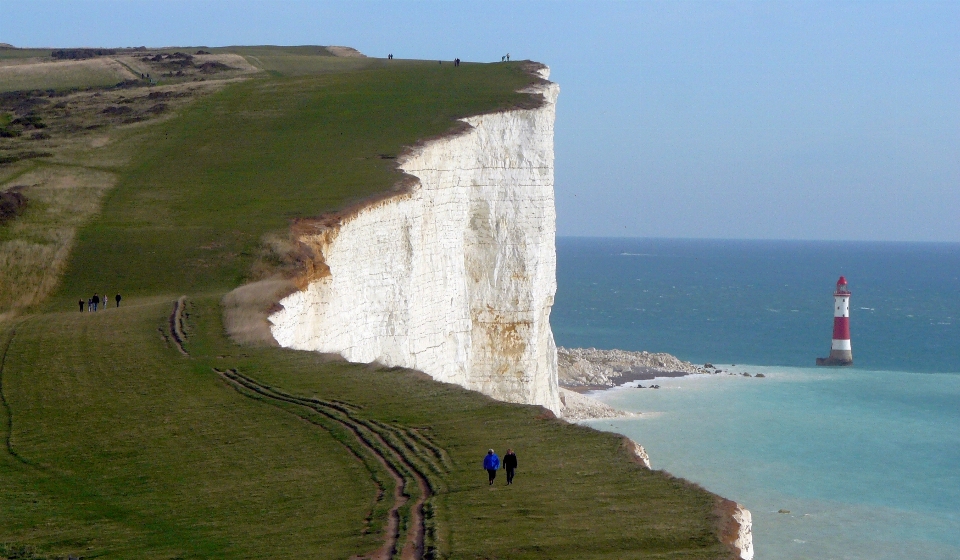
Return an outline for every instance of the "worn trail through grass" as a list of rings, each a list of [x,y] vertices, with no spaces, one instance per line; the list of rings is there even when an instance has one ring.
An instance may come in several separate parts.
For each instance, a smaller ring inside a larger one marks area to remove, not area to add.
[[[283,403],[295,405],[291,408],[282,407],[309,422],[325,429],[335,436],[337,431],[330,421],[353,434],[356,445],[344,445],[362,462],[372,456],[394,481],[393,502],[388,512],[383,545],[371,554],[357,556],[358,559],[381,560],[416,560],[436,558],[436,543],[426,543],[427,532],[424,520],[424,506],[440,487],[440,480],[432,481],[428,479],[430,469],[436,476],[445,472],[441,466],[445,453],[434,444],[422,449],[417,440],[426,441],[422,436],[418,437],[403,428],[357,418],[353,413],[357,407],[342,402],[338,403],[295,396],[261,383],[233,369],[212,369],[232,388],[244,396],[272,404]],[[169,336],[181,354],[188,356],[184,323],[187,296],[181,296],[174,304],[169,320]],[[377,502],[383,499],[385,492],[382,484],[378,484]],[[376,482],[376,471],[370,472]]]
[[[423,463],[430,464],[437,474],[442,470],[430,458],[431,453],[441,456],[437,447],[428,450],[418,447],[411,436],[402,439],[403,429],[357,418],[349,405],[294,396],[283,391],[260,383],[234,369],[226,370],[214,369],[217,373],[241,394],[255,399],[296,405],[292,411],[306,420],[329,429],[329,423],[316,421],[316,415],[303,413],[302,408],[312,411],[350,431],[363,451],[373,456],[386,470],[396,483],[383,546],[374,553],[361,557],[373,560],[388,560],[395,557],[408,560],[434,557],[435,544],[426,542],[426,529],[424,521],[424,504],[433,497],[440,481],[431,481]],[[402,523],[401,514],[405,510],[407,514],[407,523]],[[412,504],[408,503],[411,497],[415,498]],[[357,448],[353,446],[352,451],[356,454]]]

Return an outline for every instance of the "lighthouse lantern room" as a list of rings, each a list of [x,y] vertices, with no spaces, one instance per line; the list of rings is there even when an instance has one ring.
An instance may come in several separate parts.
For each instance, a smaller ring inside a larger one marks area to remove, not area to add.
[[[850,338],[849,317],[849,304],[851,295],[845,277],[841,276],[837,282],[834,294],[834,320],[831,350],[828,358],[817,358],[816,362],[817,366],[843,366],[852,365],[853,361]]]

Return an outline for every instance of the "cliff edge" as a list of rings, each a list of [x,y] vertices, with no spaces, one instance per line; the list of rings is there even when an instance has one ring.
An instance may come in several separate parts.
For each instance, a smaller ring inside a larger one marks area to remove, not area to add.
[[[440,381],[454,383],[504,401],[540,405],[560,414],[556,349],[549,321],[555,291],[554,122],[558,85],[545,81],[550,70],[538,67],[543,82],[525,91],[543,98],[538,106],[463,118],[463,130],[413,148],[399,159],[398,167],[416,179],[401,192],[367,204],[348,215],[301,234],[298,240],[313,252],[312,275],[304,287],[280,300],[280,309],[269,316],[273,336],[282,347],[338,354],[353,362],[373,362],[419,370]]]

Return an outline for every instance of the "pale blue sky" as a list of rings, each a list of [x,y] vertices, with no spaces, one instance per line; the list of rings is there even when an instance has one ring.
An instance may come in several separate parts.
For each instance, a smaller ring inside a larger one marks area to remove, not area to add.
[[[472,2],[122,1],[52,2],[3,0],[0,4],[0,41],[22,46],[133,46],[263,44],[334,44],[354,46],[368,55],[493,61],[505,54],[547,62],[561,88],[556,135],[558,230],[560,235],[810,239],[923,240],[960,242],[960,2]]]

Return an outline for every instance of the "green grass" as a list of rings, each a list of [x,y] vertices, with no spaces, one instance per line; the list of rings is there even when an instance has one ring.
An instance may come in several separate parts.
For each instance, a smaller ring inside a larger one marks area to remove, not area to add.
[[[141,154],[119,172],[121,177],[98,216],[80,231],[58,293],[42,310],[0,326],[0,438],[0,542],[11,551],[30,546],[40,557],[73,554],[91,558],[346,558],[375,550],[383,540],[392,480],[347,431],[298,403],[335,402],[356,423],[409,450],[409,463],[426,473],[438,492],[430,504],[431,541],[444,558],[726,558],[730,554],[718,541],[713,494],[662,473],[647,471],[631,461],[617,436],[551,419],[540,407],[507,404],[409,371],[327,361],[318,354],[273,348],[240,348],[225,338],[219,302],[223,294],[248,278],[264,234],[285,233],[292,219],[320,215],[389,189],[400,177],[391,160],[407,145],[449,130],[457,117],[531,103],[528,96],[514,93],[532,80],[517,64],[463,65],[367,60],[362,68],[330,73],[327,56],[291,52],[287,77],[270,74],[229,87],[141,134]],[[488,447],[517,449],[521,462],[516,485],[488,487],[480,462]],[[123,307],[95,314],[77,312],[77,298],[105,288],[125,294]],[[187,293],[186,357],[172,344],[167,322],[174,298]],[[270,398],[232,385],[214,370],[235,371],[293,402]],[[312,63],[320,74],[301,75]]]
[[[363,535],[364,519],[371,509],[376,490],[365,467],[326,432],[279,407],[245,398],[222,382],[212,368],[231,368],[298,396],[342,401],[359,407],[358,417],[397,426],[419,428],[450,455],[451,471],[441,477],[446,490],[437,499],[442,550],[449,558],[719,558],[725,553],[716,540],[711,495],[688,484],[639,467],[625,459],[616,436],[546,418],[539,407],[510,405],[402,370],[376,370],[360,365],[325,362],[319,355],[280,349],[239,348],[224,339],[216,297],[190,302],[186,358],[159,335],[170,312],[170,302],[145,300],[97,314],[63,313],[33,317],[18,325],[3,368],[3,393],[11,411],[13,456],[5,452],[0,463],[0,538],[60,554],[82,551],[101,558],[250,558],[301,558],[311,553],[333,559],[376,548],[376,533]],[[522,463],[515,486],[489,488],[479,462],[489,446],[517,448]]]
[[[390,188],[400,177],[391,159],[381,159],[380,155],[397,156],[405,146],[452,128],[454,118],[526,102],[528,96],[514,92],[532,80],[518,65],[467,65],[457,68],[424,63],[378,64],[376,68],[352,72],[303,77],[253,80],[227,89],[204,100],[164,127],[104,202],[102,217],[81,232],[56,306],[72,305],[78,296],[104,287],[133,295],[193,293],[230,290],[245,279],[264,233],[285,231],[292,219],[317,216]]]
[[[121,65],[111,59],[103,58],[95,58],[80,61],[46,62],[41,63],[19,64],[0,66],[0,92],[15,91],[80,88],[87,87],[111,86],[130,77]]]
[[[0,61],[30,58],[37,58],[50,57],[53,49],[7,48],[0,48]]]
[[[324,432],[279,409],[239,397],[213,374],[208,361],[187,360],[163,341],[157,332],[170,308],[165,302],[95,314],[53,314],[26,320],[18,326],[5,361],[2,383],[13,427],[11,446],[17,456],[5,452],[0,460],[0,540],[29,543],[52,552],[116,558],[247,558],[251,557],[302,558],[304,552],[322,550],[331,557],[346,557],[357,551],[376,548],[376,535],[360,535],[376,489],[362,464]]]
[[[331,55],[323,46],[299,46],[287,47],[265,46],[242,46],[208,49],[215,53],[226,52],[242,55],[253,65],[275,75],[298,76],[350,71],[378,65],[382,61],[371,58],[342,58]]]

